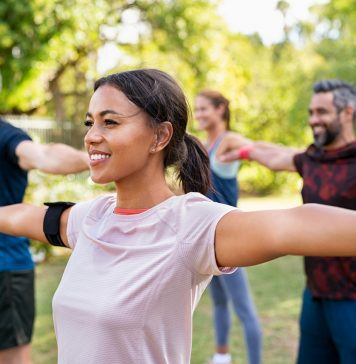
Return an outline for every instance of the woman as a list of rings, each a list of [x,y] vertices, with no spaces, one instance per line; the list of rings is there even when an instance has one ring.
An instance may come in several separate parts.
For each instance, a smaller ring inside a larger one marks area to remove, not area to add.
[[[209,286],[213,304],[216,347],[216,352],[211,360],[211,364],[231,364],[231,356],[228,345],[231,322],[228,303],[231,298],[234,309],[243,326],[248,355],[249,364],[261,364],[262,336],[258,315],[250,292],[247,274],[242,267],[228,275],[214,276]],[[215,158],[217,149],[227,134],[230,118],[229,101],[219,92],[212,90],[203,90],[197,96],[195,102],[195,117],[199,123],[199,128],[207,132],[207,139],[205,146],[208,151],[210,161],[213,190],[209,191],[207,196],[214,201],[235,207],[238,199],[238,184],[236,178],[239,166],[239,162],[220,164]]]
[[[257,264],[288,254],[301,255],[356,255],[356,212],[318,205],[309,205],[279,211],[241,212],[230,206],[213,202],[195,191],[205,193],[209,187],[209,159],[197,140],[185,133],[188,116],[186,101],[183,92],[171,77],[159,70],[136,70],[111,75],[100,79],[96,82],[86,117],[87,133],[85,137],[85,145],[90,158],[91,179],[96,183],[103,184],[114,181],[117,194],[104,196],[72,206],[68,203],[50,206],[46,208],[20,204],[0,208],[0,231],[69,247],[73,251],[53,300],[53,314],[58,346],[58,363],[152,363],[189,364],[191,349],[192,315],[202,293],[213,275],[232,271],[233,267]],[[176,165],[185,195],[175,196],[169,189],[165,179],[165,168]]]

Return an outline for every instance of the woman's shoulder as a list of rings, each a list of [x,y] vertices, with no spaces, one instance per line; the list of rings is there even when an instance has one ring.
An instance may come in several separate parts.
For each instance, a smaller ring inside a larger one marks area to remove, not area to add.
[[[187,193],[177,196],[176,201],[176,203],[183,206],[184,205],[195,205],[196,203],[203,202],[212,202],[211,200],[202,194],[198,192],[191,192]]]
[[[214,215],[220,211],[230,210],[233,208],[230,206],[214,202],[212,200],[198,192],[191,192],[176,197],[172,202],[171,209],[172,207],[176,215],[180,215],[184,220],[188,219],[189,220],[204,219],[204,216]]]
[[[107,194],[105,195],[101,195],[87,201],[82,201],[77,203],[74,207],[73,212],[80,215],[94,215],[93,217],[96,215],[102,216],[103,212],[107,211],[115,207],[116,199],[114,194]]]
[[[176,209],[164,214],[163,220],[175,231],[181,242],[192,242],[203,241],[205,238],[209,240],[214,236],[216,226],[218,222],[223,216],[231,211],[235,210],[238,208],[220,203],[214,202],[202,194],[193,192],[179,197],[177,203]]]
[[[209,198],[205,196],[200,193],[195,192],[191,192],[191,193],[186,194],[184,200],[183,199],[183,204],[190,209],[192,208],[199,209],[218,210],[228,208],[226,209],[236,208],[231,206],[230,206],[220,203],[213,201]]]

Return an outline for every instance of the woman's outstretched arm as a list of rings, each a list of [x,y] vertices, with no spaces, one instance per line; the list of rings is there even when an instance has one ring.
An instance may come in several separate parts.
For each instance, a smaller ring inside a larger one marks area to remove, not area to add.
[[[45,207],[39,207],[27,204],[22,203],[1,207],[0,208],[0,232],[10,235],[19,236],[23,236],[43,242],[47,243],[48,241],[43,231],[43,224],[44,218],[47,208]],[[68,217],[70,208],[62,212],[60,223],[60,234],[63,242],[68,246],[67,234],[66,233]]]
[[[230,132],[223,140],[219,146],[216,155],[218,160],[223,163],[227,163],[239,159],[247,159],[251,161],[255,161],[274,171],[297,171],[294,162],[294,156],[299,153],[303,152],[303,150],[284,146],[263,141],[241,141],[241,137],[238,133]],[[248,152],[246,156],[243,158],[242,152],[247,146]]]
[[[356,256],[356,212],[340,208],[314,204],[307,204],[302,206],[290,209],[247,212],[233,211],[224,216],[217,225],[215,242],[216,258],[219,266],[247,266],[262,263],[284,255],[317,256]]]

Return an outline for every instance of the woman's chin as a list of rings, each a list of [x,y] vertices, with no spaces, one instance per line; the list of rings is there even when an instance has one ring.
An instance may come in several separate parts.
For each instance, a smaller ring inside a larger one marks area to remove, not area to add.
[[[107,184],[113,181],[111,180],[109,180],[105,178],[99,176],[91,175],[90,177],[93,183],[98,184],[103,184],[101,185]]]

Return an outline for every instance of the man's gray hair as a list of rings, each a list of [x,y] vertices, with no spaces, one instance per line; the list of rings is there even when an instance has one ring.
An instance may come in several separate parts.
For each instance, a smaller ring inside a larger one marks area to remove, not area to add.
[[[350,106],[354,109],[353,116],[353,120],[356,121],[356,91],[355,87],[348,83],[344,81],[336,79],[332,79],[330,80],[323,80],[318,82],[314,84],[313,88],[314,94],[319,93],[332,92],[333,96],[333,102],[338,112],[340,112],[348,106]]]

